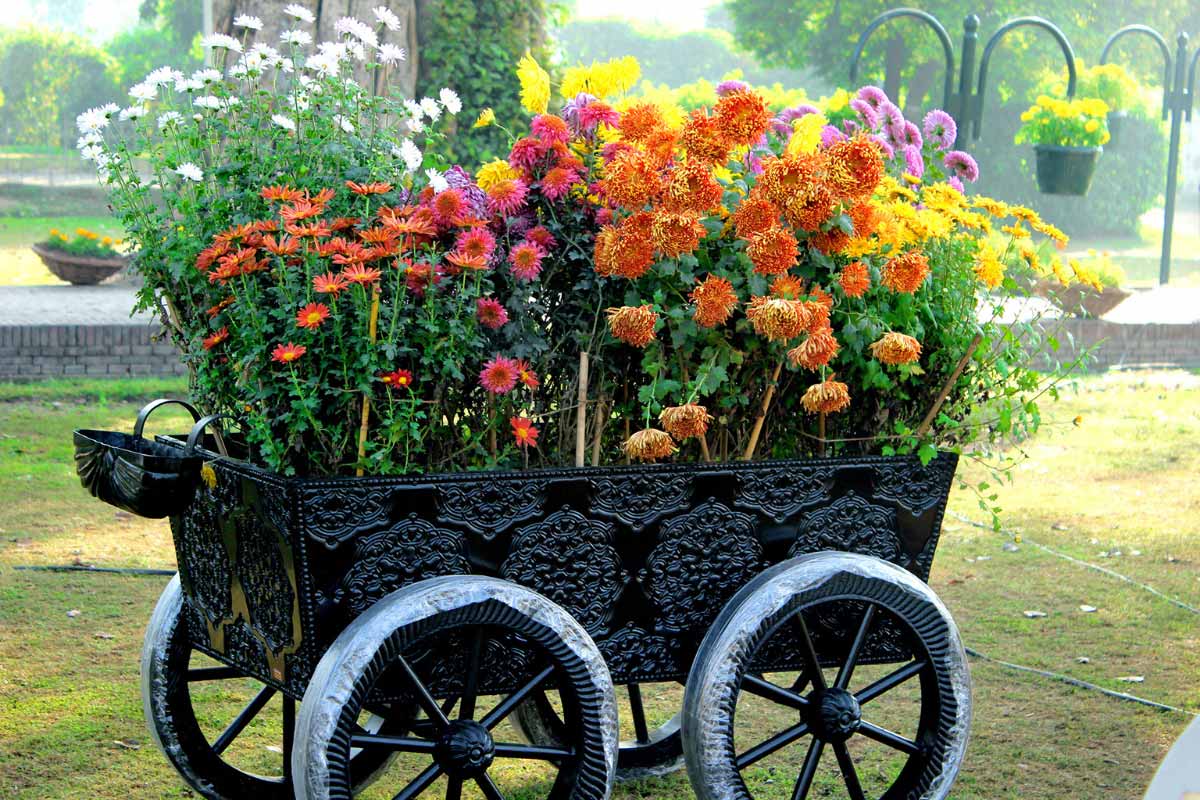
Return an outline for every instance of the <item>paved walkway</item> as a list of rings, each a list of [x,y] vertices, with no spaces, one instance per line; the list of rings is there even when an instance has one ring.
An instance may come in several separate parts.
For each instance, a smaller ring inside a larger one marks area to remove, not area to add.
[[[115,325],[148,323],[154,321],[154,315],[144,312],[132,317],[130,313],[135,303],[135,291],[127,282],[92,286],[55,285],[51,286],[0,287],[0,326],[49,325]]]

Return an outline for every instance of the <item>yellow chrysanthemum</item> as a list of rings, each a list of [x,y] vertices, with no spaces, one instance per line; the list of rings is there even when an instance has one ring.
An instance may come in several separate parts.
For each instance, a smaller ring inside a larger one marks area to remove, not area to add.
[[[472,127],[476,129],[490,126],[495,123],[495,114],[493,109],[489,107],[482,110]]]
[[[822,127],[827,124],[826,118],[820,114],[808,114],[793,122],[793,132],[787,146],[786,153],[790,156],[804,155],[815,153],[820,143]]]
[[[548,74],[527,51],[518,64],[517,74],[520,84],[520,96],[523,107],[531,113],[538,114],[545,113],[549,104],[550,96],[550,78]]]
[[[569,68],[565,71],[560,91],[565,98],[572,98],[583,91],[602,99],[613,97],[627,92],[636,85],[641,76],[640,64],[633,56],[628,56],[603,62],[593,62],[590,66],[578,65]]]
[[[989,288],[997,288],[1003,280],[1005,268],[993,246],[985,240],[980,245],[974,270],[977,278]]]
[[[476,184],[485,192],[493,186],[503,181],[519,178],[522,173],[512,167],[505,161],[497,159],[482,165],[476,173]]]

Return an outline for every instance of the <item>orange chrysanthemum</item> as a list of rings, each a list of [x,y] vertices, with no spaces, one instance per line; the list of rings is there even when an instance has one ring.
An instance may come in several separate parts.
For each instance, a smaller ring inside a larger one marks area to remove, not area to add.
[[[731,214],[737,235],[742,239],[749,240],[755,235],[778,225],[780,213],[779,208],[764,197],[756,188],[750,192],[749,196],[741,202],[736,210]]]
[[[780,275],[796,264],[799,248],[796,238],[789,230],[777,226],[754,235],[746,249],[746,253],[754,265],[754,271],[766,275]]]
[[[712,417],[703,406],[693,403],[687,403],[680,406],[664,408],[660,414],[659,419],[665,429],[675,440],[680,441],[693,437],[701,437],[705,435]]]
[[[654,216],[649,212],[639,212],[621,221],[617,227],[610,254],[614,274],[630,279],[637,279],[647,272],[654,262],[654,248],[651,236]]]
[[[303,345],[299,345],[289,342],[286,344],[280,344],[275,347],[272,352],[272,360],[281,363],[290,363],[295,361],[301,357],[307,352],[307,348]]]
[[[823,185],[812,185],[805,193],[795,195],[783,208],[784,216],[792,226],[810,232],[815,232],[833,217],[836,206],[832,193]]]
[[[224,326],[209,336],[203,339],[202,345],[204,350],[210,350],[217,346],[221,343],[228,339],[230,334],[227,326]]]
[[[664,196],[664,203],[668,210],[683,213],[690,212],[702,214],[712,211],[721,205],[723,189],[712,174],[710,166],[698,161],[690,159],[675,165],[668,179]]]
[[[769,157],[762,160],[763,172],[759,177],[758,184],[767,198],[781,208],[785,208],[795,200],[805,198],[819,182],[823,164],[823,160],[819,153],[780,157]]]
[[[603,276],[610,276],[616,273],[617,267],[615,246],[618,234],[615,225],[604,225],[595,235],[592,264],[596,272]]]
[[[772,282],[770,288],[771,294],[775,297],[794,300],[800,298],[804,293],[804,285],[801,279],[793,275],[783,274],[775,278]]]
[[[656,169],[663,169],[671,162],[675,155],[680,138],[680,133],[670,128],[661,128],[650,133],[642,144],[647,160]]]
[[[850,404],[850,397],[847,384],[831,379],[810,386],[802,397],[801,402],[806,411],[810,413],[834,413],[844,410]]]
[[[755,92],[747,90],[738,90],[730,93],[719,99],[714,109],[718,126],[726,141],[734,145],[751,146],[758,142],[768,129],[771,121],[771,114],[763,98]]]
[[[843,267],[839,280],[841,286],[846,296],[854,298],[862,296],[871,286],[871,281],[869,267],[861,261],[855,261]]]
[[[877,231],[880,221],[879,214],[874,206],[868,202],[859,202],[850,207],[847,212],[852,222],[854,237],[868,237]]]
[[[486,270],[488,266],[488,261],[486,257],[480,254],[466,252],[456,250],[446,254],[445,259],[447,262],[460,269],[475,271],[479,271]]]
[[[682,145],[690,157],[713,164],[723,165],[728,158],[731,146],[721,129],[717,118],[710,116],[705,109],[696,109],[691,114],[684,126],[680,139]]]
[[[264,187],[260,190],[260,197],[269,202],[279,202],[290,203],[304,198],[304,193],[300,190],[280,185]]]
[[[813,248],[825,254],[834,254],[843,250],[851,242],[851,237],[839,227],[835,227],[829,230],[822,230],[812,234],[808,238],[808,244]]]
[[[347,284],[344,278],[331,272],[328,272],[323,275],[315,275],[312,282],[314,291],[325,294],[330,294],[335,296],[344,289],[346,288]]]
[[[869,346],[872,356],[883,364],[894,365],[916,362],[921,354],[921,345],[915,338],[898,332],[890,331]]]
[[[655,214],[651,230],[652,239],[655,249],[667,257],[672,258],[695,251],[706,232],[697,215],[686,213],[675,213],[663,211]]]
[[[626,343],[639,348],[644,347],[655,339],[654,328],[659,316],[650,305],[607,308],[608,324],[609,330],[614,337]]]
[[[747,318],[752,322],[755,332],[771,341],[787,341],[794,338],[804,331],[809,321],[807,310],[802,302],[766,296],[757,296],[752,298],[746,313]]]
[[[381,270],[374,268],[369,268],[362,264],[352,264],[341,271],[341,277],[348,283],[363,285],[374,283],[380,280],[381,276]]]
[[[831,186],[840,197],[859,199],[870,197],[883,177],[884,169],[882,154],[878,144],[865,135],[859,134],[848,140],[835,143],[826,151],[830,166],[829,172]]]
[[[619,206],[632,210],[640,209],[660,192],[661,180],[657,171],[640,152],[630,150],[619,154],[608,164],[602,186],[608,198]]]
[[[330,317],[330,311],[328,307],[321,303],[309,303],[298,311],[296,323],[299,327],[312,329],[320,327],[323,322]]]
[[[809,333],[805,340],[796,347],[790,350],[787,355],[790,363],[794,366],[799,366],[811,370],[816,370],[828,364],[841,348],[831,328],[823,327]]]
[[[370,195],[384,194],[393,190],[394,186],[390,183],[382,182],[358,183],[354,181],[346,180],[346,186],[352,193],[365,196]]]
[[[724,323],[729,317],[739,300],[730,281],[722,277],[710,274],[691,291],[690,298],[696,305],[693,318],[700,327],[714,327]]]
[[[914,293],[921,285],[930,270],[927,257],[921,252],[917,250],[912,250],[891,259],[884,266],[881,273],[881,283],[894,291],[902,293]]]
[[[648,462],[668,457],[677,452],[678,448],[668,433],[655,429],[648,428],[635,433],[622,444],[622,449],[629,458],[638,461]]]
[[[631,106],[622,113],[619,126],[624,140],[632,142],[639,142],[643,141],[654,132],[661,129],[666,125],[661,112],[656,104],[648,102],[641,102]]]

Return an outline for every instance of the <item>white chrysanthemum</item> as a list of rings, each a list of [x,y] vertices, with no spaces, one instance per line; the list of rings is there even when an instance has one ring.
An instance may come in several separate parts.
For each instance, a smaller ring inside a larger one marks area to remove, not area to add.
[[[405,162],[406,169],[410,172],[414,172],[419,169],[423,162],[423,156],[419,148],[409,139],[404,139],[397,149],[399,157]]]
[[[429,186],[433,189],[435,194],[439,194],[449,188],[449,184],[444,175],[434,168],[428,168],[425,173],[429,181]]]
[[[175,123],[181,122],[183,118],[179,112],[169,111],[160,115],[157,119],[157,126],[159,130],[163,130],[168,126]]]
[[[315,17],[311,11],[306,7],[299,4],[293,3],[283,7],[283,13],[297,19],[310,24],[315,22]]]
[[[327,53],[319,53],[308,57],[305,63],[305,67],[314,71],[318,74],[325,77],[336,75],[339,69],[339,60],[337,57]]]
[[[142,82],[157,87],[170,85],[183,79],[183,74],[179,71],[168,66],[162,66],[150,72]]]
[[[97,144],[90,144],[80,149],[80,154],[83,159],[87,161],[97,161],[104,153],[103,148]]]
[[[192,115],[193,120],[198,123],[202,121],[204,116],[198,113],[196,113]]]
[[[408,115],[416,119],[420,119],[423,115],[423,110],[421,106],[417,101],[410,99],[405,99],[403,102],[404,107]]]
[[[312,43],[312,35],[306,31],[297,29],[284,31],[280,34],[280,40],[285,43],[297,46],[305,46]]]
[[[290,132],[296,131],[296,123],[290,118],[281,114],[275,114],[271,117],[273,122],[280,127]]]
[[[222,75],[220,71],[212,68],[206,68],[195,71],[192,76],[192,79],[203,84],[208,84],[218,82],[222,80]]]
[[[379,47],[378,56],[379,63],[384,64],[391,64],[406,60],[406,53],[404,49],[398,46],[388,43],[384,43]]]
[[[88,146],[102,143],[104,138],[102,134],[97,131],[91,131],[80,136],[77,140],[76,147],[81,150]]]
[[[172,171],[186,179],[191,181],[198,182],[202,180],[204,174],[200,167],[191,162],[185,162]]]
[[[367,50],[363,43],[358,41],[348,41],[346,44],[346,50],[347,54],[356,60],[362,62],[366,60]]]
[[[462,108],[462,103],[460,98],[456,92],[449,88],[442,88],[439,93],[439,99],[449,114],[454,115],[460,112]]]
[[[197,80],[193,78],[181,78],[175,82],[174,88],[176,92],[183,93],[188,93],[202,89],[204,85],[202,81]]]
[[[239,61],[230,68],[230,76],[236,78],[244,78],[249,74],[251,70],[244,59]]]
[[[258,16],[246,15],[245,14],[236,16],[232,23],[236,27],[240,27],[258,31],[262,30],[263,26],[263,21]]]
[[[398,16],[385,6],[380,6],[373,9],[373,13],[378,22],[382,23],[386,28],[392,31],[397,31],[401,29],[401,22]]]
[[[435,122],[440,118],[442,112],[441,108],[435,100],[429,97],[424,97],[420,102],[420,107],[425,114],[429,117],[430,121]]]
[[[240,53],[243,49],[241,42],[229,35],[218,33],[214,33],[202,38],[201,43],[201,47],[212,48],[223,48]]]
[[[345,115],[334,115],[332,119],[345,133],[351,134],[355,132],[355,127],[351,120],[344,116]]]
[[[119,119],[123,121],[134,120],[140,119],[148,114],[148,110],[146,106],[138,104],[122,109],[119,115]]]
[[[220,109],[222,106],[221,100],[213,95],[205,95],[195,98],[193,101],[193,105],[200,108],[211,109]]]
[[[408,130],[412,133],[417,134],[423,132],[426,127],[424,123],[420,117],[412,117],[405,121],[405,124]]]
[[[131,87],[128,93],[131,98],[140,102],[148,102],[157,98],[158,91],[156,85],[143,82],[135,85]]]
[[[85,134],[96,132],[102,130],[108,126],[111,113],[120,108],[114,104],[109,104],[104,106],[90,109],[77,115],[77,127],[80,133]]]

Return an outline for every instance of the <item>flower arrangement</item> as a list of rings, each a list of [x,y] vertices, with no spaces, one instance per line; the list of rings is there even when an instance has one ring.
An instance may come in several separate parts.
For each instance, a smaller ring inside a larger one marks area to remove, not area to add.
[[[1143,113],[1147,111],[1143,88],[1136,78],[1124,67],[1117,63],[1100,64],[1088,66],[1076,59],[1077,75],[1076,93],[1081,97],[1099,99],[1107,105],[1109,112],[1137,111]],[[1066,94],[1067,76],[1065,68],[1057,73],[1047,74],[1039,84],[1040,94],[1053,96]]]
[[[76,256],[95,258],[121,258],[125,254],[119,249],[124,243],[124,239],[103,235],[86,228],[81,227],[76,229],[72,235],[55,228],[50,229],[48,238],[37,243],[42,249],[61,252]]]
[[[1110,137],[1107,125],[1108,105],[1102,100],[1095,98],[1062,100],[1043,95],[1037,97],[1037,102],[1021,115],[1022,124],[1016,135],[1015,142],[1064,147],[1095,148],[1106,143]]]

